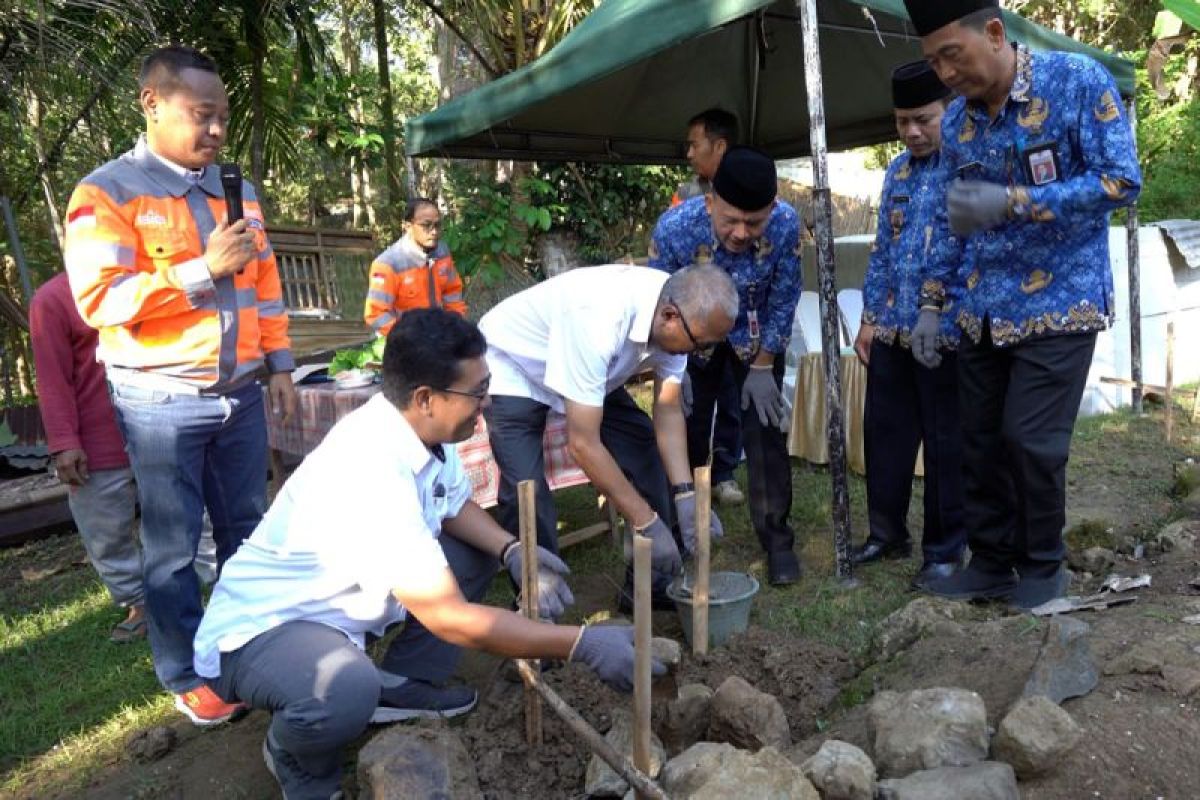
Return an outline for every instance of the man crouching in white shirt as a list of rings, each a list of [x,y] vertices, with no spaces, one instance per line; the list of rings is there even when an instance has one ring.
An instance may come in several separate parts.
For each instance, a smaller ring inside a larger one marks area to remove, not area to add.
[[[517,483],[535,479],[538,544],[557,553],[555,507],[545,477],[542,440],[549,412],[566,415],[569,451],[597,491],[608,497],[637,531],[652,538],[655,605],[660,605],[667,585],[681,567],[681,556],[671,528],[677,521],[684,551],[691,552],[695,541],[695,499],[687,452],[687,428],[681,405],[681,382],[690,352],[708,352],[725,339],[738,315],[738,294],[727,272],[707,263],[671,273],[628,265],[608,265],[575,269],[507,298],[481,318],[480,328],[488,339],[492,403],[485,411],[492,451],[500,471],[498,517],[507,531],[517,532]],[[643,372],[655,373],[652,420],[636,406],[623,384]],[[631,574],[627,571],[626,586],[617,601],[624,612],[631,608]],[[720,520],[712,514],[712,535],[722,534]]]
[[[453,448],[442,446],[469,438],[490,396],[485,340],[477,328],[457,314],[437,309],[408,310],[389,333],[384,357],[382,393],[340,421],[287,481],[261,523],[224,567],[194,641],[195,668],[224,699],[272,712],[263,757],[287,797],[338,797],[343,746],[360,735],[368,723],[465,713],[476,704],[476,692],[464,687],[438,687],[433,677],[448,678],[463,646],[511,657],[566,659],[586,663],[608,686],[629,691],[633,665],[632,630],[626,626],[580,628],[531,621],[513,612],[477,604],[501,562],[519,584],[521,564],[517,542],[472,501],[470,483]],[[563,577],[569,570],[555,555],[540,552],[539,608],[555,619],[573,599]],[[378,670],[363,650],[367,634],[378,635],[408,615],[409,623],[390,645],[384,671]]]

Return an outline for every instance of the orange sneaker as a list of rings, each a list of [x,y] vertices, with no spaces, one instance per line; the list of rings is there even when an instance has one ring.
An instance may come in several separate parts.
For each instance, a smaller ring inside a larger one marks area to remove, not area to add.
[[[195,725],[203,727],[217,725],[228,721],[247,710],[243,703],[230,704],[223,701],[207,684],[201,684],[193,689],[175,695],[175,707],[182,713],[189,717]]]

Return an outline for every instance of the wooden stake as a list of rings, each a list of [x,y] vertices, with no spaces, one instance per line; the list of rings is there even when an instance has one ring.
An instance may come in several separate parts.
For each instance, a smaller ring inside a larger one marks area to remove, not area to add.
[[[640,770],[618,751],[551,688],[544,683],[528,661],[516,660],[517,667],[527,686],[532,686],[568,727],[582,739],[589,749],[607,763],[631,785],[640,796],[654,800],[668,800],[667,796],[648,775]]]
[[[536,484],[531,479],[518,483],[519,525],[522,566],[521,605],[526,616],[533,620],[538,620],[538,602],[537,585],[538,563],[536,524]],[[541,702],[535,689],[527,684],[525,688],[525,717],[527,742],[532,749],[543,744],[543,734]],[[540,661],[529,661],[535,670],[540,667]]]
[[[1134,415],[1143,414],[1143,386],[1141,344],[1142,345],[1141,325],[1140,282],[1140,243],[1138,233],[1138,205],[1134,203],[1127,207],[1126,229],[1127,233],[1127,255],[1130,333],[1131,378],[1134,384],[1132,388],[1132,404]],[[1127,112],[1129,123],[1132,129],[1132,140],[1136,149],[1137,137],[1137,111],[1136,100],[1130,99],[1127,106]]]
[[[1165,430],[1166,440],[1169,445],[1173,438],[1173,424],[1174,412],[1173,391],[1174,387],[1173,380],[1173,369],[1175,338],[1175,332],[1174,321],[1167,324],[1166,363],[1166,382],[1164,398],[1166,409]]]
[[[651,766],[651,588],[651,557],[652,543],[648,537],[635,533],[633,538],[634,554],[634,614],[635,638],[633,736],[633,764],[641,770],[649,774]]]
[[[694,482],[696,494],[696,572],[694,585],[692,589],[692,633],[693,651],[696,655],[708,653],[709,635],[709,599],[711,520],[711,468],[707,465],[694,468]]]

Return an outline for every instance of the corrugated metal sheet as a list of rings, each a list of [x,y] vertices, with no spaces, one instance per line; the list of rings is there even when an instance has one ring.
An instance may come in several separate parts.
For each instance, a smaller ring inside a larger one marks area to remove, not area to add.
[[[1178,249],[1190,269],[1200,268],[1200,220],[1175,219],[1158,221],[1150,224],[1163,230]]]

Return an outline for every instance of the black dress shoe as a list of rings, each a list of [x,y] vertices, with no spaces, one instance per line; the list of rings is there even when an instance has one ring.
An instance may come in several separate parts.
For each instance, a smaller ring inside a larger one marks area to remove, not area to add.
[[[1055,573],[1047,577],[1020,577],[1011,595],[1010,604],[1014,609],[1022,611],[1029,611],[1047,602],[1066,596],[1070,583],[1071,573],[1064,567],[1060,566]]]
[[[1006,599],[1012,594],[1017,582],[1012,572],[999,572],[982,569],[973,564],[947,577],[929,581],[918,588],[926,593],[952,600],[979,600]]]
[[[911,555],[911,543],[907,542],[891,544],[872,539],[868,539],[863,545],[851,551],[851,561],[855,564],[862,564],[869,563],[884,559],[908,559]]]
[[[768,553],[768,581],[773,586],[781,586],[793,584],[799,581],[802,573],[802,569],[799,560],[792,550],[781,551]]]
[[[933,562],[925,564],[912,580],[910,585],[913,590],[923,590],[930,581],[945,579],[953,575],[959,567],[958,562]]]

